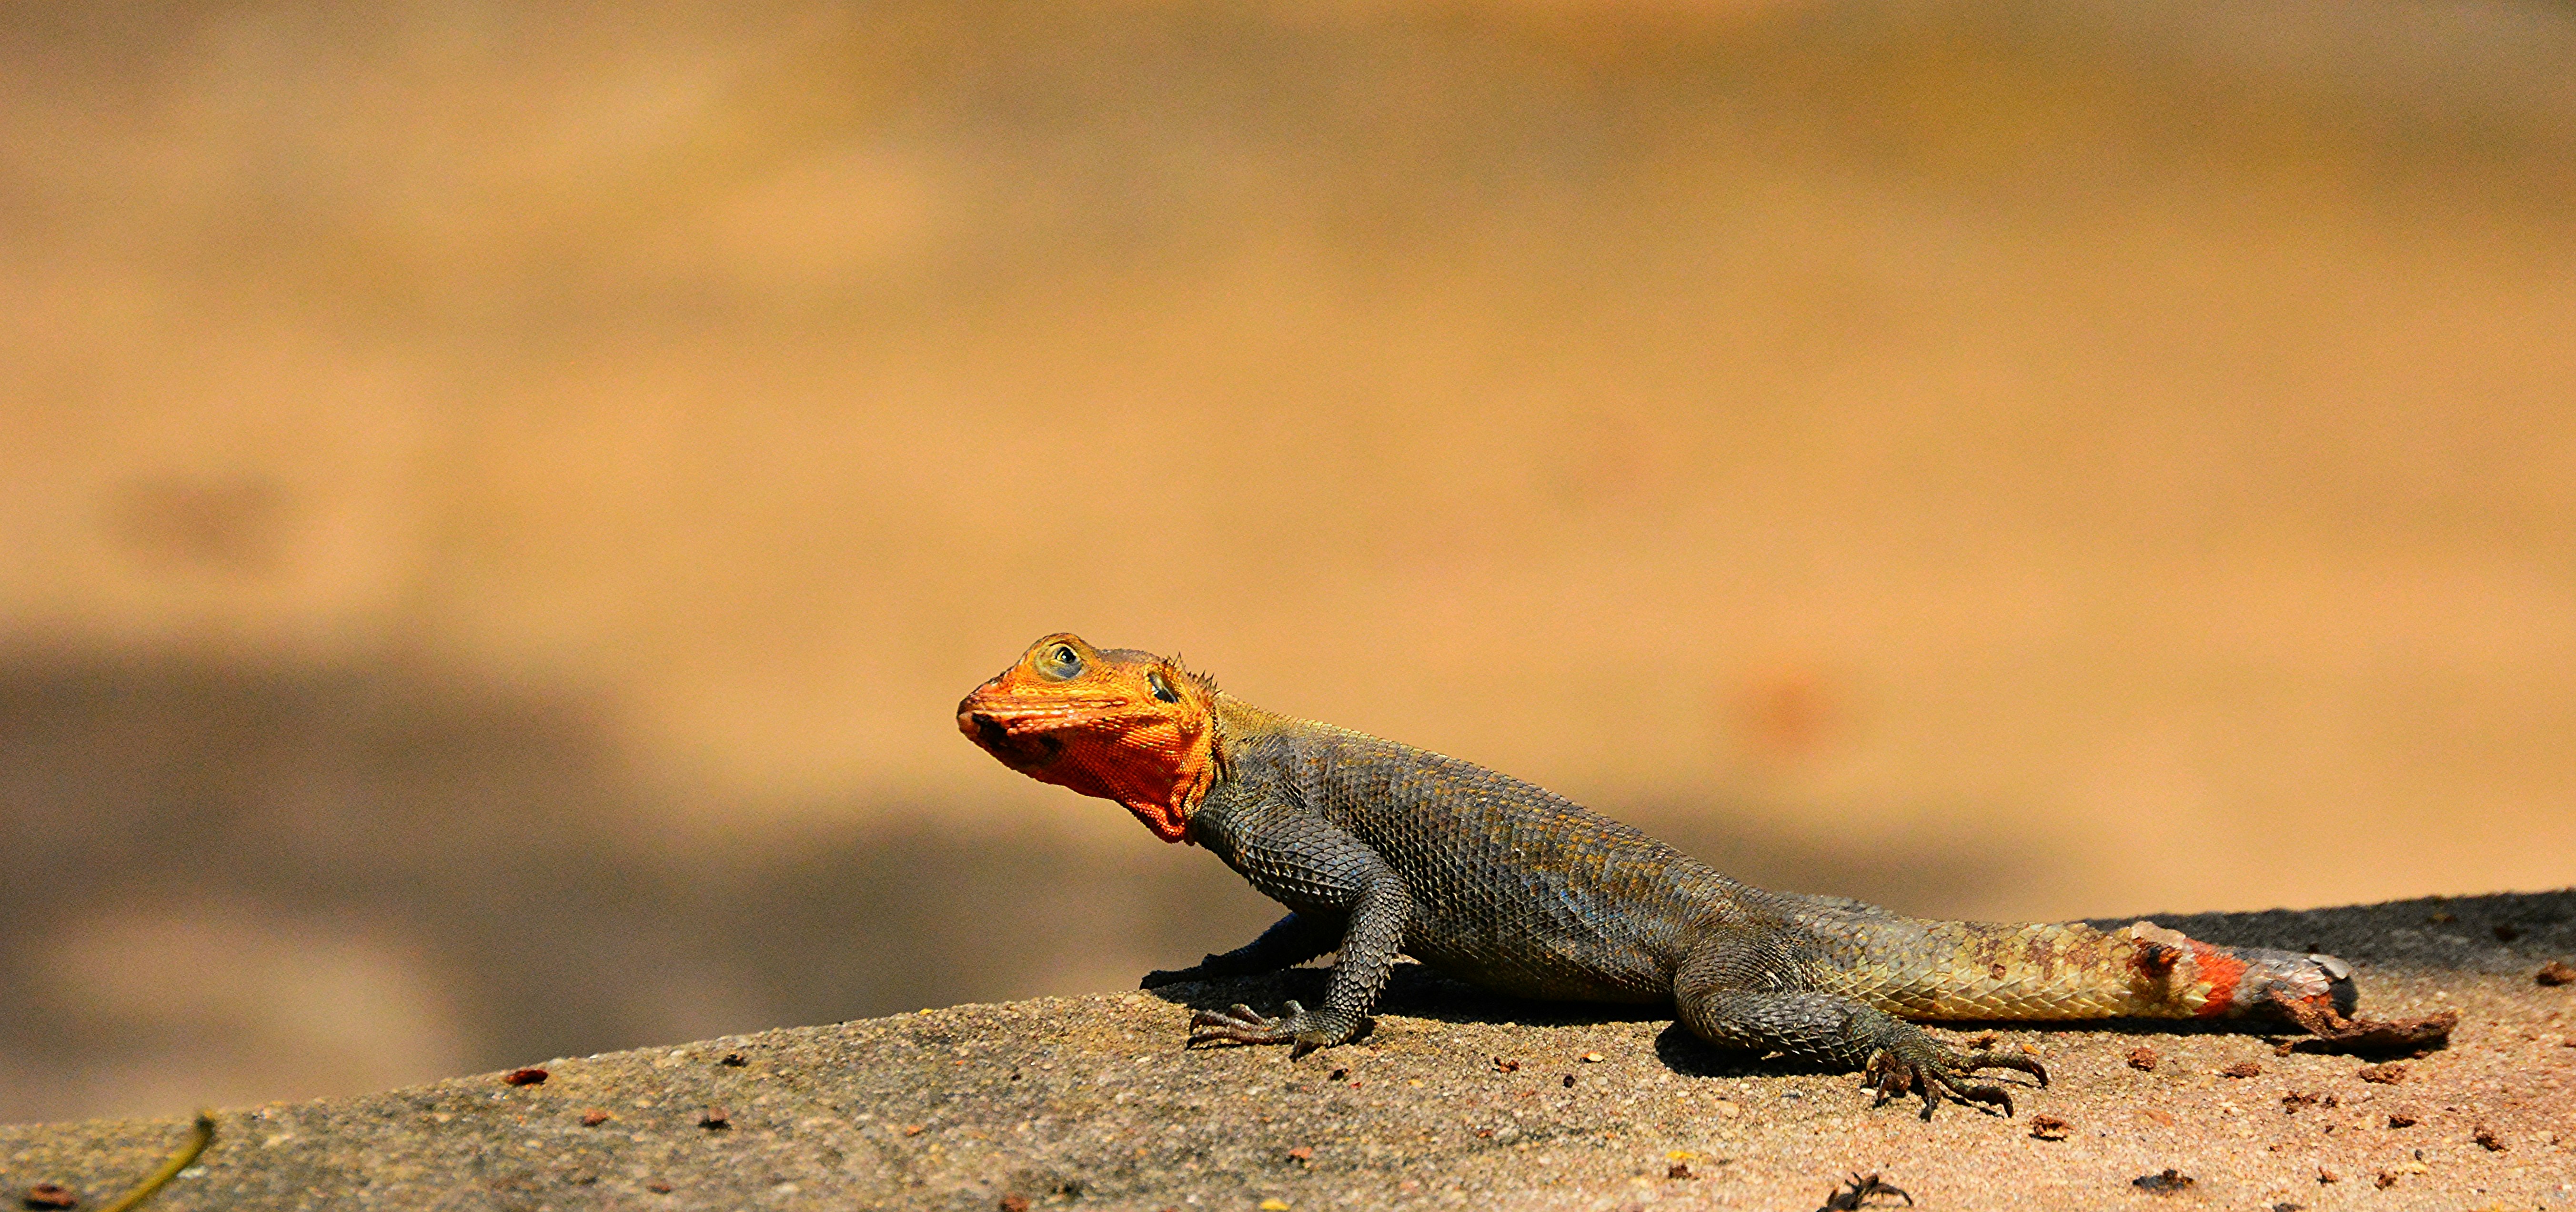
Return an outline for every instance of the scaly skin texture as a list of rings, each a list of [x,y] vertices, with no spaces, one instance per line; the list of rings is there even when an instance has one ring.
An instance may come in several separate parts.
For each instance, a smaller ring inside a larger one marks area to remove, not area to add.
[[[1047,637],[959,704],[960,730],[999,760],[1031,777],[1123,803],[1162,839],[1205,846],[1290,913],[1248,945],[1179,971],[1149,973],[1145,986],[1272,971],[1337,951],[1323,1006],[1267,1017],[1244,1007],[1195,1015],[1192,1043],[1291,1043],[1296,1055],[1355,1036],[1400,953],[1478,986],[1529,998],[1673,1004],[1681,1021],[1711,1043],[1859,1067],[1880,1100],[1917,1092],[1928,1117],[1941,1094],[2011,1110],[2008,1094],[1967,1074],[2000,1067],[2047,1078],[2031,1057],[1951,1050],[1910,1021],[2230,1017],[2263,1010],[2305,1025],[2341,1024],[2355,997],[2347,966],[2329,956],[2211,946],[2143,921],[2114,933],[2079,924],[2030,925],[1920,920],[1847,899],[1777,893],[1745,886],[1642,832],[1533,786],[1458,759],[1248,706],[1172,660],[1133,650],[1102,651],[1066,633]]]

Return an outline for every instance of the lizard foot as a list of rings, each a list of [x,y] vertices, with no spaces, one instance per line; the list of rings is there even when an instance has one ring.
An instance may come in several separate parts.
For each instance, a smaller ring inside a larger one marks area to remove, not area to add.
[[[1138,987],[1142,989],[1150,989],[1175,984],[1216,979],[1220,974],[1209,971],[1208,964],[1204,963],[1180,970],[1152,970],[1142,977]]]
[[[1194,1012],[1191,1019],[1192,1032],[1186,1045],[1292,1043],[1291,1060],[1318,1049],[1346,1042],[1356,1032],[1356,1024],[1342,1026],[1338,1030],[1320,1014],[1305,1010],[1297,1000],[1285,1001],[1285,1017],[1266,1017],[1239,1003],[1224,1011],[1202,1010]]]
[[[1153,970],[1140,979],[1139,989],[1149,989],[1178,983],[1211,981],[1256,974],[1276,970],[1276,965],[1244,961],[1236,953],[1204,955],[1200,963],[1180,970]]]
[[[1863,1087],[1875,1090],[1874,1108],[1908,1093],[1920,1094],[1924,1102],[1923,1119],[1930,1120],[1943,1092],[1963,1103],[1999,1105],[2008,1118],[2015,1113],[2010,1095],[2000,1086],[1963,1081],[1964,1074],[1990,1069],[2009,1069],[2031,1074],[2042,1088],[2049,1084],[2045,1069],[2037,1059],[2016,1054],[1975,1053],[1964,1054],[1948,1049],[1917,1028],[1875,1050],[1863,1072]]]

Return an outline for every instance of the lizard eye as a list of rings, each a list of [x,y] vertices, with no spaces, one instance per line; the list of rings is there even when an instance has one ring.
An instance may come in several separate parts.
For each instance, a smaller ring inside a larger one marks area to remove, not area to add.
[[[1148,671],[1147,680],[1154,697],[1163,702],[1177,705],[1181,697],[1159,671]]]
[[[1039,661],[1040,671],[1050,677],[1060,680],[1067,680],[1079,676],[1083,671],[1083,664],[1079,656],[1068,644],[1058,644],[1048,650]]]

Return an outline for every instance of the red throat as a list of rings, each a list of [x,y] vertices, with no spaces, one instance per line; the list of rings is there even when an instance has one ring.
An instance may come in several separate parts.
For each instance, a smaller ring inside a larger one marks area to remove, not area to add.
[[[1058,783],[1084,794],[1118,801],[1164,842],[1186,842],[1188,819],[1213,778],[1209,739],[1204,729],[1193,736],[1172,738],[1172,746],[1136,744],[1148,738],[1130,737],[1112,740],[1106,745],[1067,744],[1060,770],[1035,775],[1043,780]]]
[[[1045,734],[1061,748],[1044,765],[1020,768],[1032,778],[1066,787],[1079,793],[1119,802],[1165,842],[1185,842],[1188,818],[1214,779],[1212,734],[1205,726],[1188,730],[1167,726],[1109,729],[1076,725]]]

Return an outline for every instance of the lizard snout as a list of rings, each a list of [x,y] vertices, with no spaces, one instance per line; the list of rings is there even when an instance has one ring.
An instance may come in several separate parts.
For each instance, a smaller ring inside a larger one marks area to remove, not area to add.
[[[971,740],[1005,765],[1024,771],[1040,768],[1052,762],[1062,751],[1062,742],[1043,733],[1014,735],[1001,720],[993,715],[970,709],[961,709],[958,718],[961,731]]]

